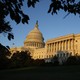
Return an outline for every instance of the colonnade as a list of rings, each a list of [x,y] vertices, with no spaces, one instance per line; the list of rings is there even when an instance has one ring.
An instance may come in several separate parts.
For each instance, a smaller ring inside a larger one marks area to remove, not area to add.
[[[28,46],[32,47],[30,46],[34,47],[38,47],[40,48],[44,47],[44,43],[34,42],[28,42],[23,45]]]
[[[66,39],[68,40],[57,41],[56,43],[56,41],[49,43],[51,42],[47,43],[47,51],[48,53],[51,52],[64,51],[72,51],[74,47],[74,40],[72,39]]]

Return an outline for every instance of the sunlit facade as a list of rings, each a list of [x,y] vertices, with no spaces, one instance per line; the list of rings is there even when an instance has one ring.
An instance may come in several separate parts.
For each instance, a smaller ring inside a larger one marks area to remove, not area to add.
[[[73,55],[80,55],[80,34],[71,34],[63,36],[58,37],[56,38],[50,39],[45,42],[44,43],[44,39],[43,36],[38,27],[38,22],[36,22],[36,24],[33,30],[30,31],[26,38],[24,42],[24,46],[23,47],[19,47],[18,49],[18,47],[12,48],[10,49],[11,53],[15,53],[17,51],[24,51],[28,50],[30,52],[33,59],[44,59],[53,57],[53,56],[58,54],[59,53],[60,53],[59,56],[63,56],[64,58],[64,56]],[[62,54],[62,52],[64,53],[66,54]]]

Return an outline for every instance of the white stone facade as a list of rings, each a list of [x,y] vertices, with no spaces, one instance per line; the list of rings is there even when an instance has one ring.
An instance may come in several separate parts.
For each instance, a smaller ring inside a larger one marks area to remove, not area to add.
[[[70,55],[80,55],[80,34],[71,34],[63,36],[62,36],[48,40],[47,39],[46,43],[44,43],[44,39],[43,36],[38,27],[38,22],[37,22],[33,30],[31,30],[29,34],[27,36],[25,41],[24,42],[24,46],[19,48],[12,48],[9,50],[13,53],[17,51],[29,50],[33,59],[42,59],[49,58],[53,57],[53,56],[58,54],[64,57],[68,54],[67,53]],[[61,51],[65,53],[66,54],[62,54],[61,53]],[[60,54],[59,53],[60,50]]]

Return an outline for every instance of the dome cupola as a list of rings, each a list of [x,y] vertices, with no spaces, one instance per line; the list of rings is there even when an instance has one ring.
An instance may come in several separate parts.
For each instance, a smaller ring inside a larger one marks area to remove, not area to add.
[[[43,48],[44,46],[44,40],[43,36],[38,27],[38,21],[37,21],[35,26],[33,30],[31,30],[27,36],[25,42],[24,40],[24,45],[25,47],[34,48]]]

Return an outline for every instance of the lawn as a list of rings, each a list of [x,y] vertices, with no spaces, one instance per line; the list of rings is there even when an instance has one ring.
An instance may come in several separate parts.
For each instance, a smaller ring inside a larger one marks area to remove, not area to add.
[[[55,66],[51,67],[40,67],[26,68],[19,69],[7,70],[1,70],[0,73],[0,80],[80,80],[80,66]]]

